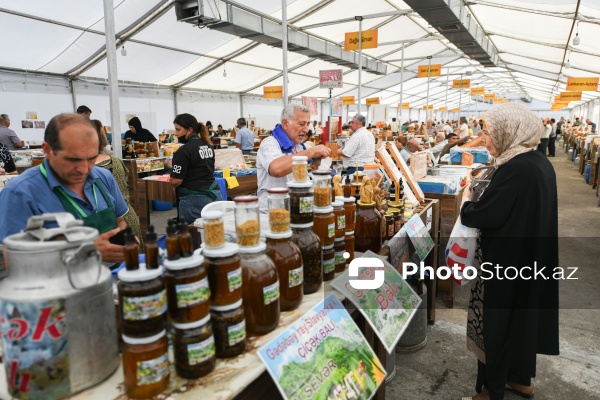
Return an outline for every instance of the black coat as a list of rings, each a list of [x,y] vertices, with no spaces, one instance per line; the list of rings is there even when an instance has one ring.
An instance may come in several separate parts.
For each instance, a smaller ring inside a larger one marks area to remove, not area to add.
[[[554,269],[558,267],[558,213],[556,175],[551,164],[543,154],[536,150],[516,156],[498,169],[478,203],[465,202],[460,212],[463,225],[480,229],[483,262],[490,262],[494,266],[485,268],[495,272],[496,263],[503,267],[501,276],[514,276],[514,270],[505,270],[512,266],[527,276],[533,276],[526,267],[533,268],[536,262],[539,270],[545,266],[544,276],[548,278],[504,280],[494,278],[484,281],[484,295],[483,332],[486,360],[486,372],[499,374],[514,366],[531,377],[535,377],[536,354],[556,355],[559,351],[558,328],[558,280],[553,279]]]
[[[148,130],[143,128],[141,122],[138,117],[134,117],[128,121],[129,125],[134,127],[136,132],[134,133],[130,130],[125,133],[125,139],[130,138],[134,141],[139,142],[156,142],[157,140],[155,136]]]

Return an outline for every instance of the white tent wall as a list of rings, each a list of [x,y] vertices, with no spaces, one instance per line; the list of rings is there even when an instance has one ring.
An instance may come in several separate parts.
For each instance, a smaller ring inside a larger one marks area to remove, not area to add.
[[[239,112],[239,95],[235,94],[228,94],[182,91],[177,93],[178,113],[188,113],[193,115],[197,118],[199,122],[205,123],[210,120],[215,130],[220,123],[225,130],[232,129],[236,124],[236,120],[240,117]],[[172,122],[174,115],[166,126],[169,130],[173,128]]]

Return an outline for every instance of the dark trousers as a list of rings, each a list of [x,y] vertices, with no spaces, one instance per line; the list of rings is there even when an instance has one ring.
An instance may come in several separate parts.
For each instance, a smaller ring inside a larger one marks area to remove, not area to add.
[[[352,166],[347,168],[346,173],[347,175],[351,175],[356,173],[356,167]],[[363,167],[359,167],[358,169],[359,171],[363,171]]]
[[[549,138],[548,147],[548,152],[549,156],[555,156],[555,152],[556,146],[555,147],[556,137],[551,137]]]
[[[504,398],[505,387],[507,382],[519,384],[525,386],[531,386],[531,377],[526,377],[520,370],[513,368],[509,368],[507,372],[498,376],[489,376],[486,372],[486,365],[479,361],[478,362],[478,370],[476,390],[479,394],[484,386],[488,390],[491,400],[503,400]]]
[[[537,148],[537,149],[545,155],[546,155],[549,141],[548,137],[544,139],[541,139],[541,141]]]

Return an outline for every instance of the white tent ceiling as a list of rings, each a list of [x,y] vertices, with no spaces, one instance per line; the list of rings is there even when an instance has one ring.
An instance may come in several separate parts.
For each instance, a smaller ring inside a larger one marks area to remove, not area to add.
[[[430,103],[451,108],[473,101],[468,91],[446,90],[448,79],[470,78],[473,86],[484,86],[487,91],[511,98],[529,97],[549,103],[554,96],[565,90],[567,77],[600,77],[600,27],[600,0],[468,0],[463,3],[497,49],[500,61],[498,67],[486,68],[469,58],[444,38],[405,44],[402,101],[411,103],[411,107],[420,107],[427,102],[427,79],[416,77],[416,66],[427,63],[427,56],[433,56],[431,62],[443,64],[442,76],[431,80],[429,87]],[[282,85],[282,50],[214,30],[176,21],[174,0],[114,0],[115,28],[118,46],[125,46],[127,56],[118,55],[118,77],[120,81],[151,85],[172,86],[183,90],[196,89],[261,95],[263,86]],[[105,54],[103,0],[0,0],[0,27],[11,36],[4,39],[0,70],[63,75],[76,79],[99,81],[108,78]],[[440,34],[416,13],[364,19],[363,29],[378,27],[380,47],[363,51],[366,56],[387,64],[388,76],[380,76],[362,71],[362,97],[380,97],[382,104],[396,104],[400,99],[401,84],[402,44],[384,44]],[[291,26],[338,44],[343,44],[344,32],[359,30],[357,21],[314,27],[309,26],[356,16],[410,9],[405,2],[397,0],[288,0],[288,20]],[[333,90],[333,96],[357,95],[358,71],[289,51],[288,58],[290,97],[307,96],[328,97],[328,92],[318,88],[318,70],[342,68],[345,88]],[[281,19],[281,0],[236,0],[236,4],[274,18]],[[599,98],[599,92],[584,92],[583,102],[571,102],[570,107]],[[574,47],[573,39],[577,33],[582,42]]]

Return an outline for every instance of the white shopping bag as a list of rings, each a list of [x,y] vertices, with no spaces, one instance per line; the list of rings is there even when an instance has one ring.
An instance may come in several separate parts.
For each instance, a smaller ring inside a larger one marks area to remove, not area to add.
[[[461,286],[465,285],[470,281],[463,276],[462,272],[465,267],[474,265],[475,252],[477,244],[476,242],[478,233],[478,229],[474,228],[470,228],[463,225],[459,216],[454,226],[445,251],[446,264],[449,268],[453,268],[455,264],[459,267],[459,274],[452,274],[452,279]]]

